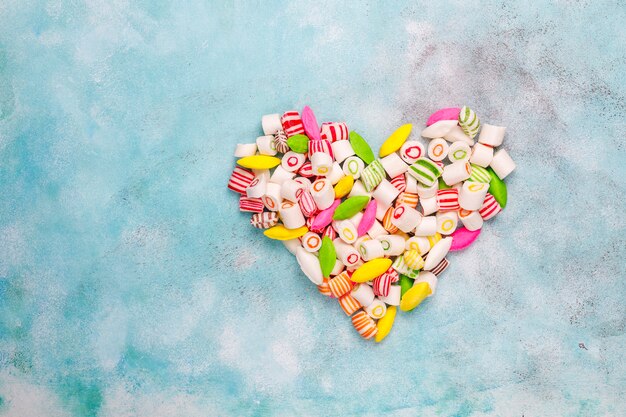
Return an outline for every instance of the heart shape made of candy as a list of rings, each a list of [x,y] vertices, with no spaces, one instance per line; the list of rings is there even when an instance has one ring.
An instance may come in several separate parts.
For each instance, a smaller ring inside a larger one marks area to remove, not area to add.
[[[507,189],[503,179],[515,169],[515,164],[505,149],[493,150],[502,144],[506,128],[480,122],[475,112],[468,107],[441,109],[431,115],[421,133],[428,143],[410,139],[412,124],[402,125],[382,144],[377,158],[365,139],[342,122],[327,122],[319,126],[313,111],[306,105],[301,113],[295,110],[262,116],[263,136],[257,137],[256,143],[236,145],[235,156],[238,160],[227,187],[240,195],[239,211],[253,213],[249,223],[263,231],[268,238],[280,240],[295,257],[302,271],[318,288],[321,294],[335,298],[362,338],[382,341],[391,331],[398,308],[403,311],[413,310],[424,300],[435,294],[439,278],[449,264],[447,253],[467,248],[479,237],[484,221],[494,218],[507,204]]]

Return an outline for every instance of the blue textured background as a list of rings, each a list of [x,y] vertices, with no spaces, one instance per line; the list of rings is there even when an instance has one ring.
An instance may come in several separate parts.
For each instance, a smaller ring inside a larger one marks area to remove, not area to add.
[[[475,1],[415,2],[370,2],[359,5],[338,1],[163,2],[149,1],[3,1],[0,11],[0,415],[23,417],[60,416],[262,416],[266,415],[515,416],[620,416],[626,415],[625,308],[626,40],[624,2],[560,1],[549,4]],[[225,189],[236,142],[252,142],[260,132],[260,115],[311,105],[321,121],[344,120],[377,147],[396,126],[409,121],[421,127],[430,113],[442,106],[469,104],[485,121],[510,127],[504,144],[519,165],[508,179],[510,202],[504,213],[487,225],[478,243],[466,252],[454,254],[435,297],[410,314],[400,314],[390,337],[381,345],[361,341],[334,300],[321,298],[280,243],[267,241],[237,209],[237,197]]]

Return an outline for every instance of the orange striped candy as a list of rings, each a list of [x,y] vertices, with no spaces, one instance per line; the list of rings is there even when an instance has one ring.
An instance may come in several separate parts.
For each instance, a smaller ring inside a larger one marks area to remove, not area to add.
[[[400,205],[406,205],[416,209],[417,206],[419,201],[419,197],[418,194],[415,194],[406,192],[402,192],[397,198],[395,205],[397,207]]]
[[[324,295],[327,296],[332,296],[329,284],[329,282],[328,278],[323,278],[323,283],[317,286],[319,292]]]
[[[362,307],[360,303],[353,297],[349,293],[342,296],[338,299],[340,305],[344,312],[349,316],[360,309]]]
[[[355,283],[350,280],[348,272],[344,271],[330,280],[329,283],[330,292],[331,292],[333,296],[338,298],[342,296],[350,291]]]
[[[396,233],[399,229],[394,225],[392,224],[391,220],[393,217],[393,213],[394,209],[393,207],[389,207],[385,213],[384,217],[383,218],[383,227],[388,233],[392,234]]]
[[[359,333],[363,338],[368,339],[376,335],[378,329],[374,321],[368,314],[363,311],[360,311],[352,317],[352,322],[354,327]]]

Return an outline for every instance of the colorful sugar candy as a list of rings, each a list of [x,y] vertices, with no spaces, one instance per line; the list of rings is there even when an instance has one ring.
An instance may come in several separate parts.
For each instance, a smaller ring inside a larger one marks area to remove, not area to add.
[[[323,295],[334,298],[362,337],[380,342],[390,334],[398,309],[404,312],[413,310],[435,294],[439,278],[449,265],[448,254],[471,246],[480,236],[484,223],[502,211],[507,205],[507,189],[503,180],[515,170],[515,163],[505,149],[494,149],[503,143],[506,128],[481,122],[476,113],[466,106],[441,109],[431,115],[421,133],[428,142],[410,138],[413,124],[404,124],[394,131],[380,147],[379,160],[362,136],[350,130],[345,122],[325,122],[320,125],[312,109],[306,105],[301,112],[294,110],[263,116],[261,122],[263,135],[249,144],[237,144],[234,154],[239,160],[228,181],[228,188],[238,194],[240,211],[251,213],[250,223],[271,239],[281,240],[289,251],[294,254],[303,273]]]

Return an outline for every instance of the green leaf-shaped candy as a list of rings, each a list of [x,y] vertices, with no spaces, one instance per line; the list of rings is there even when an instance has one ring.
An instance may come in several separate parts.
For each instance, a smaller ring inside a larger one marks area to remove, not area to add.
[[[490,166],[487,169],[491,177],[490,185],[488,190],[493,196],[501,207],[505,208],[507,201],[507,188],[505,183],[496,174]]]
[[[405,275],[401,274],[400,277],[399,282],[401,289],[401,297],[412,287],[414,283],[414,279],[412,279],[409,277]]]
[[[335,211],[333,216],[333,220],[342,220],[350,218],[365,208],[368,203],[370,199],[368,196],[355,196],[347,199],[340,204]]]
[[[365,140],[356,132],[353,131],[349,133],[349,140],[352,147],[356,155],[360,158],[367,164],[369,164],[373,162],[375,158],[374,154],[371,148]]]
[[[308,151],[308,141],[309,141],[308,137],[302,134],[298,134],[288,138],[287,143],[290,149],[294,152],[303,154]]]
[[[329,277],[331,272],[333,269],[336,262],[336,251],[332,240],[328,237],[324,235],[321,246],[319,250],[319,260],[323,276],[325,277]]]

